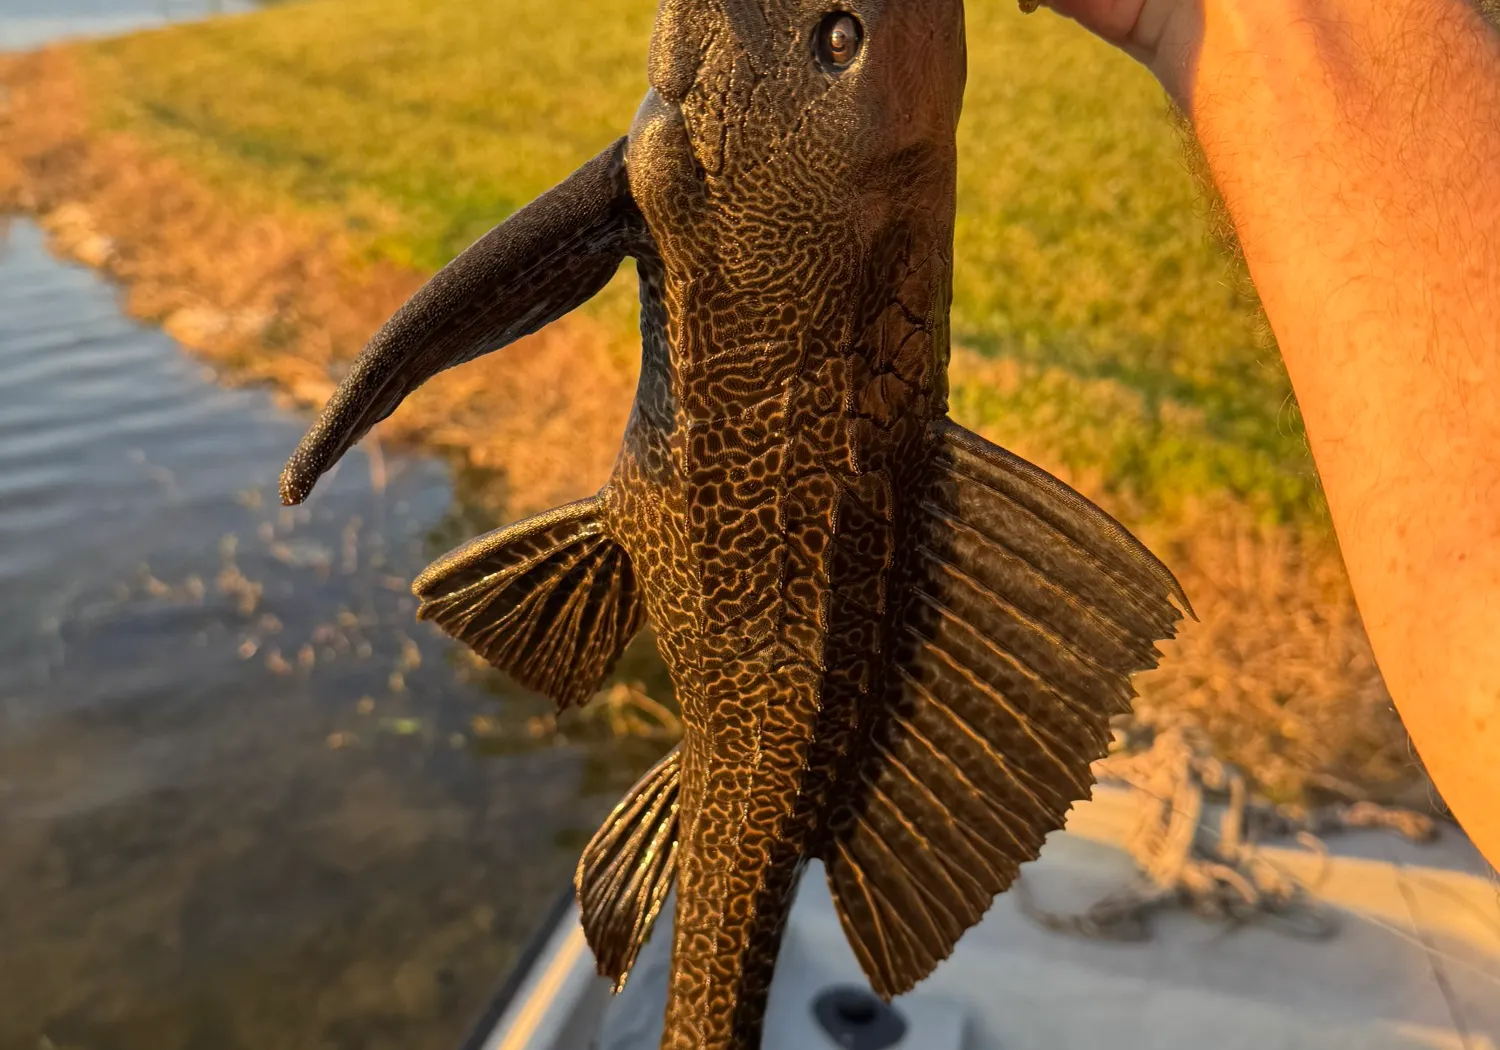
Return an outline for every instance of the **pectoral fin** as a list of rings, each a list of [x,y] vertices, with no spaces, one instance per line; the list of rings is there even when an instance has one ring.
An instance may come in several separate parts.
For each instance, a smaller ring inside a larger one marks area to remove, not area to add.
[[[586,847],[575,877],[585,936],[595,955],[599,973],[612,979],[616,993],[621,990],[676,875],[677,813],[681,747],[675,748],[632,789]]]
[[[413,296],[372,338],[287,464],[281,478],[281,498],[287,506],[303,502],[323,473],[420,385],[442,371],[498,349],[536,331],[592,298],[607,284],[623,260],[647,234],[630,194],[624,167],[625,139],[621,139],[559,185],[522,209],[463,252]]]
[[[1062,826],[1069,808],[1092,791],[1091,763],[1108,753],[1110,715],[1130,710],[1132,674],[1156,666],[1156,641],[1172,637],[1188,601],[1170,571],[1117,522],[1059,480],[945,419],[933,425],[931,473],[909,555],[910,589],[895,644],[889,703],[878,713],[850,795],[831,823],[834,833],[823,850],[830,885],[846,933],[875,991],[888,998],[908,990],[931,972],[1014,879],[1020,865],[1036,858],[1046,835]]]
[[[422,602],[417,617],[434,622],[526,686],[555,698],[561,708],[585,702],[598,688],[644,620],[644,609],[628,554],[605,530],[600,497],[575,502],[478,538],[436,562],[417,578],[412,589]]]

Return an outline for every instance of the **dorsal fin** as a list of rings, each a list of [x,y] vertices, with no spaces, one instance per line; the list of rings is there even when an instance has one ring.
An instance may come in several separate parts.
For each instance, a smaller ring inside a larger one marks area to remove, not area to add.
[[[615,993],[621,990],[676,875],[677,819],[680,744],[650,771],[620,803],[586,847],[575,877],[585,936],[595,954],[599,973],[613,980]]]
[[[1156,641],[1172,637],[1187,601],[1171,573],[1117,522],[1062,482],[945,419],[932,426],[931,484],[913,512],[917,517],[906,557],[907,602],[897,628],[886,703],[880,705],[823,853],[832,892],[846,933],[875,991],[887,998],[905,992],[930,973],[1013,880],[1020,865],[1036,858],[1046,835],[1062,826],[1069,808],[1092,790],[1090,764],[1108,751],[1110,715],[1130,710],[1132,674],[1157,666]]]
[[[553,697],[561,708],[584,703],[596,691],[644,620],[644,609],[628,554],[605,530],[600,497],[572,503],[480,537],[437,561],[417,578],[412,589],[422,601],[417,617],[435,622],[524,685]]]

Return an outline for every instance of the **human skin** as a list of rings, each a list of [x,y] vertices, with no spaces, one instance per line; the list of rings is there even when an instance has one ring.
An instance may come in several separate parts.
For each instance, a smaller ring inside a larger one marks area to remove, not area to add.
[[[1050,7],[1121,47],[1150,68],[1192,123],[1288,367],[1356,598],[1386,684],[1425,764],[1453,814],[1492,864],[1500,867],[1500,191],[1500,33],[1464,0],[1051,0]]]

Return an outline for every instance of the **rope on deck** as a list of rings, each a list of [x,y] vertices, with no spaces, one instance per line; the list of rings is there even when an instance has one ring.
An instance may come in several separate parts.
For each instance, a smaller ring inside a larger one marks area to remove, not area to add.
[[[1214,756],[1205,736],[1194,729],[1174,727],[1159,732],[1146,750],[1115,753],[1095,765],[1101,779],[1121,781],[1133,788],[1140,803],[1139,817],[1126,845],[1141,871],[1138,882],[1106,897],[1081,914],[1062,914],[1037,907],[1021,879],[1015,885],[1019,908],[1035,922],[1055,932],[1113,941],[1139,941],[1151,938],[1151,915],[1175,907],[1236,927],[1258,922],[1299,938],[1316,940],[1333,936],[1338,928],[1334,914],[1314,899],[1328,868],[1310,886],[1262,857],[1255,843],[1267,837],[1288,836],[1327,857],[1320,837],[1353,828],[1385,828],[1416,842],[1429,842],[1437,835],[1433,820],[1422,814],[1362,801],[1303,810],[1252,797],[1243,773]],[[1228,802],[1215,825],[1206,814],[1206,795],[1227,795]]]

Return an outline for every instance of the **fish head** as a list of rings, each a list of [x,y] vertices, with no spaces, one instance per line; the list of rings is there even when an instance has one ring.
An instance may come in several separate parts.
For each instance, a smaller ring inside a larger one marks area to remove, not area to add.
[[[956,170],[956,133],[967,71],[962,0],[661,0],[649,57],[650,90],[632,126],[627,161],[631,189],[668,265],[728,271],[730,260],[767,251],[781,254],[781,268],[812,281],[828,275],[815,259],[868,251],[892,225],[919,221],[951,235]]]

